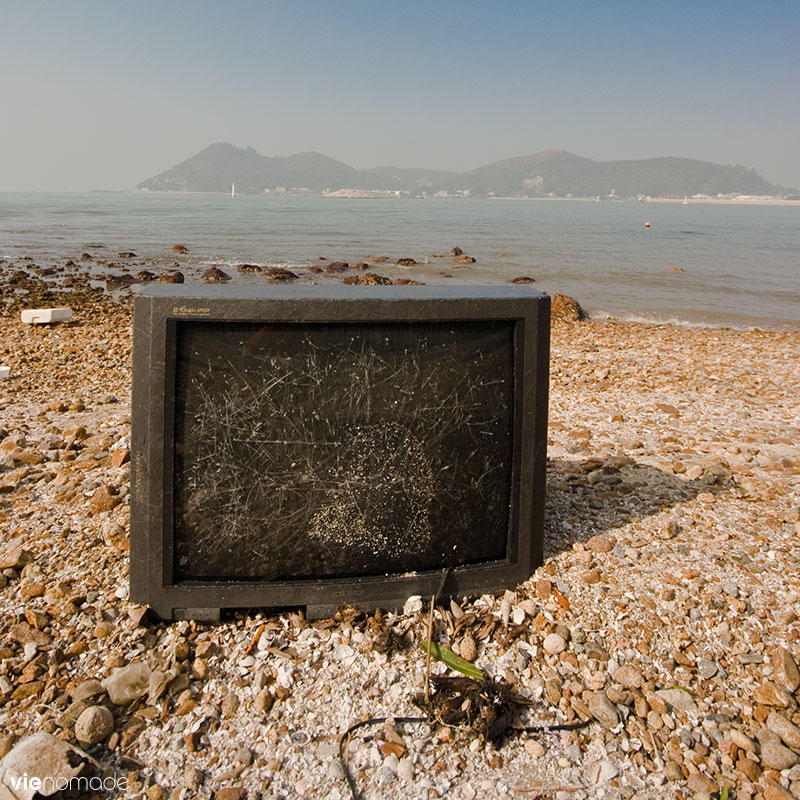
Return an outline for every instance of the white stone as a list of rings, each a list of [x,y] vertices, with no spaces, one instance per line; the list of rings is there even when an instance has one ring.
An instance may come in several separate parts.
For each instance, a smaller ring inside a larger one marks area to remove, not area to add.
[[[566,647],[566,641],[559,634],[551,633],[545,639],[543,643],[544,649],[549,653],[554,654],[558,654],[564,651]]]
[[[403,613],[406,615],[411,615],[420,612],[422,609],[423,604],[421,596],[417,595],[411,595],[406,601],[403,608]]]
[[[47,308],[45,309],[30,309],[22,310],[21,315],[21,322],[28,324],[44,324],[52,322],[71,320],[73,311],[69,308]]]
[[[10,367],[6,366],[0,366],[0,379],[5,379],[9,378],[10,372]]]
[[[114,670],[111,676],[103,682],[103,686],[107,691],[112,702],[118,705],[127,705],[147,693],[149,689],[151,670],[146,663],[137,662]]]
[[[0,783],[14,788],[14,795],[20,800],[32,800],[36,795],[49,796],[57,791],[56,786],[50,782],[45,783],[44,778],[55,776],[68,780],[79,775],[83,767],[83,762],[74,767],[70,763],[70,754],[76,754],[89,758],[85,753],[49,733],[41,731],[18,742],[13,748],[0,762]],[[17,788],[17,780],[27,776],[27,782]]]
[[[599,785],[604,784],[616,777],[619,773],[618,767],[606,758],[592,765],[590,773],[590,780],[595,785]]]

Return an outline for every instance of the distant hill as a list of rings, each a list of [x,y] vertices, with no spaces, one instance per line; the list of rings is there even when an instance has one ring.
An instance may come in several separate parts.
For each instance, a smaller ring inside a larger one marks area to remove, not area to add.
[[[786,195],[798,191],[769,183],[754,170],[739,166],[726,166],[698,160],[667,157],[625,161],[596,161],[559,150],[554,150],[502,160],[465,173],[386,167],[359,170],[316,152],[305,152],[286,157],[264,157],[250,147],[240,148],[228,143],[216,143],[169,170],[139,184],[137,188],[156,191],[228,192],[234,182],[238,193],[256,193],[286,189],[304,189],[314,192],[343,189],[394,190],[413,194],[443,192],[468,192],[473,195],[520,196],[590,197],[615,195],[619,197],[679,197],[703,194]]]

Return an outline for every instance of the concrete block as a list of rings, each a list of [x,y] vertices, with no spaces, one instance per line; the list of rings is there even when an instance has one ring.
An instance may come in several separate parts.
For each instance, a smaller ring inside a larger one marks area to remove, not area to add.
[[[21,322],[29,324],[41,324],[69,320],[73,317],[71,308],[48,308],[46,309],[26,309],[21,312]]]

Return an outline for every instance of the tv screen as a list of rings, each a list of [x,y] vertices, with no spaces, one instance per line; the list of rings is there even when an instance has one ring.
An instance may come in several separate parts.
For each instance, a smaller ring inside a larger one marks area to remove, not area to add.
[[[318,616],[345,601],[366,607],[399,604],[408,596],[442,584],[450,593],[495,590],[525,579],[541,558],[549,316],[547,297],[523,287],[240,287],[150,287],[135,298],[132,543],[132,598],[149,604],[162,616],[213,616],[223,607],[303,605]]]

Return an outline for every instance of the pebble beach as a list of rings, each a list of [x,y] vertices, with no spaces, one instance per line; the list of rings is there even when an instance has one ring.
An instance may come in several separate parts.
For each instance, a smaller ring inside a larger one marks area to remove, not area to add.
[[[527,581],[502,595],[457,598],[434,609],[433,637],[514,689],[529,704],[521,708],[518,727],[587,721],[580,729],[537,733],[512,730],[497,744],[464,730],[398,720],[421,714],[413,699],[424,690],[429,598],[409,598],[401,611],[370,616],[343,608],[333,619],[308,621],[299,610],[234,612],[215,625],[156,622],[128,599],[131,318],[127,299],[115,300],[84,285],[84,295],[31,294],[27,300],[73,306],[73,320],[50,325],[23,325],[13,301],[0,314],[0,364],[11,368],[0,384],[0,800],[28,798],[8,776],[34,771],[48,759],[66,774],[94,776],[97,789],[75,796],[237,800],[352,797],[339,760],[340,737],[359,720],[387,718],[352,734],[344,750],[362,798],[464,799],[727,798],[775,800],[800,796],[800,554],[800,331],[742,330],[555,318],[552,329],[545,561]]]

